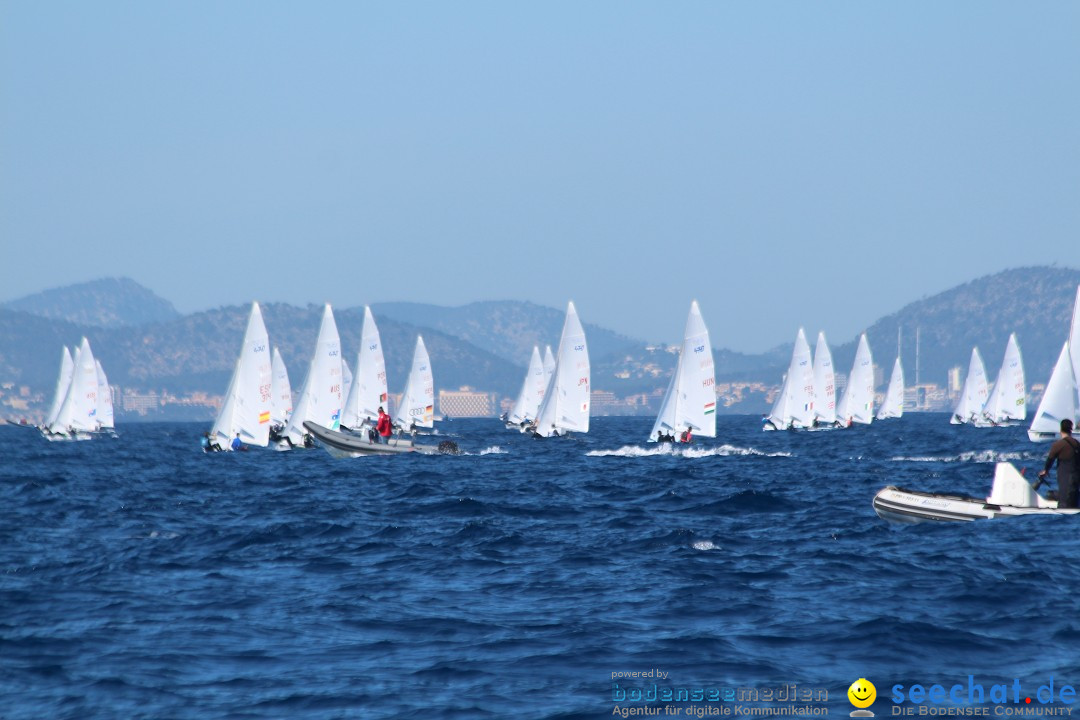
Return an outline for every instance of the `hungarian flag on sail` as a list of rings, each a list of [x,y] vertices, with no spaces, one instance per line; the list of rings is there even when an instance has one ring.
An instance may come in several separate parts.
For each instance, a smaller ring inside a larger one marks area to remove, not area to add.
[[[703,413],[707,415],[715,412],[715,402],[710,402],[712,403],[707,403],[704,407],[705,412]]]
[[[270,420],[270,414],[269,410],[264,412],[260,413],[258,421],[260,425],[261,424],[268,423]]]

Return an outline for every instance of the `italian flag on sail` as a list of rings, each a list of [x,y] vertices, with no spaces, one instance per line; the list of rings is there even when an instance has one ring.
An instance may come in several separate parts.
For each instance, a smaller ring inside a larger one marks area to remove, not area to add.
[[[710,402],[712,403],[707,403],[704,407],[704,414],[706,415],[711,414],[715,412],[715,402]]]

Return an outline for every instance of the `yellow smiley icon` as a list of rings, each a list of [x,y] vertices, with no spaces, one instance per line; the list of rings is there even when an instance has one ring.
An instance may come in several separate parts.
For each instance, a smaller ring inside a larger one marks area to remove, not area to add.
[[[848,697],[851,703],[857,708],[867,708],[876,700],[876,688],[872,683],[864,678],[860,678],[851,685],[848,690]]]

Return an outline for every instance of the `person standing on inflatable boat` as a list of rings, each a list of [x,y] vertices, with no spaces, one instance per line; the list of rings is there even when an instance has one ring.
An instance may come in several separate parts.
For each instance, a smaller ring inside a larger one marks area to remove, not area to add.
[[[1080,470],[1080,442],[1072,437],[1073,424],[1070,419],[1062,419],[1060,427],[1061,438],[1053,443],[1048,454],[1044,470],[1039,473],[1038,477],[1044,480],[1056,459],[1057,463],[1058,497],[1058,508],[1077,508],[1077,474]]]

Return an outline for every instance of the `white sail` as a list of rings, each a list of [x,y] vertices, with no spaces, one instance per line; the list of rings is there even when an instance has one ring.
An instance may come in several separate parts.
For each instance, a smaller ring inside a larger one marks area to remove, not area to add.
[[[832,425],[836,419],[835,375],[831,353],[826,341],[824,332],[819,332],[814,357],[814,388],[815,398],[814,407],[816,420],[821,424]]]
[[[550,345],[546,345],[545,350],[543,364],[545,375],[545,386],[553,374],[556,366],[556,361]]]
[[[61,435],[68,435],[80,432],[91,432],[97,430],[97,391],[98,383],[96,363],[87,338],[83,337],[74,357],[72,379],[67,393],[56,418],[49,428],[50,433]]]
[[[110,430],[114,429],[114,411],[111,391],[106,374],[100,362],[95,360],[97,380],[97,418],[99,430]]]
[[[60,369],[54,393],[53,400],[42,427],[47,428],[51,427],[56,420],[66,396],[71,383],[74,365],[72,357],[68,348],[64,345],[62,352]]]
[[[410,371],[394,423],[406,431],[414,428],[432,428],[434,416],[434,385],[429,356],[421,336],[418,335]]]
[[[1068,342],[1070,350],[1070,358],[1074,381],[1074,393],[1080,393],[1080,387],[1076,383],[1078,378],[1080,378],[1080,286],[1078,286],[1076,295],[1074,301],[1074,306],[1071,320],[1070,331]],[[1078,396],[1078,407],[1080,407],[1080,396]]]
[[[1048,382],[1043,396],[1028,432],[1029,439],[1034,442],[1042,440],[1056,439],[1059,435],[1061,420],[1068,418],[1075,422],[1078,414],[1077,397],[1070,356],[1070,343],[1065,342]]]
[[[590,414],[590,365],[585,334],[573,303],[569,301],[556,359],[556,364],[537,415],[536,434],[543,437],[572,432],[588,433]]]
[[[870,424],[873,419],[874,379],[872,356],[866,335],[864,332],[860,337],[853,366],[837,410],[837,422],[844,427],[853,423]]]
[[[269,443],[270,409],[272,390],[271,368],[272,364],[268,336],[258,303],[253,303],[239,354],[223,405],[211,431],[212,441],[227,451],[235,437],[239,435],[243,443],[265,447]]]
[[[277,428],[284,428],[290,417],[292,410],[292,393],[287,368],[276,346],[272,351],[271,410],[271,426]]]
[[[895,361],[886,394],[883,403],[875,417],[878,419],[900,418],[903,413],[904,385],[904,377],[899,355]]]
[[[988,390],[985,368],[980,354],[976,346],[972,352],[967,376],[950,420],[950,424],[961,424],[977,421],[987,400]]]
[[[715,420],[716,401],[713,358],[708,331],[705,325],[697,302],[693,300],[687,320],[679,360],[659,413],[649,437],[649,441],[656,441],[661,433],[674,435],[690,428],[694,434],[709,437],[716,437]]]
[[[543,363],[538,347],[534,346],[523,384],[518,396],[508,416],[508,421],[517,424],[535,420],[547,383]]]
[[[356,363],[357,370],[343,411],[342,424],[350,428],[358,429],[366,423],[372,424],[378,419],[378,410],[381,406],[388,411],[388,393],[384,358],[379,332],[369,307],[365,306],[364,318],[359,352]]]
[[[342,403],[342,371],[340,339],[330,304],[326,304],[320,325],[319,333],[303,387],[284,433],[292,447],[303,447],[306,431],[303,426],[304,421],[310,421],[334,430],[339,428]]]
[[[342,353],[342,393],[341,393],[343,402],[342,413],[342,417],[344,417],[344,405],[346,400],[351,392],[353,381],[353,375],[344,356],[344,350]]]
[[[1008,340],[1002,364],[980,419],[987,424],[999,425],[1013,421],[1022,421],[1026,419],[1026,386],[1021,353],[1014,332]]]
[[[794,345],[791,361],[781,390],[768,417],[769,423],[777,429],[808,428],[812,426],[815,417],[814,402],[814,372],[810,349],[803,329],[799,328]]]

